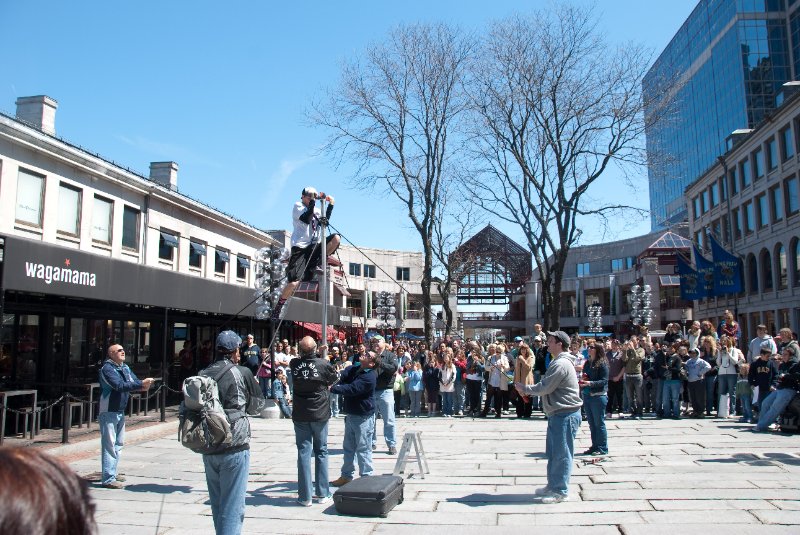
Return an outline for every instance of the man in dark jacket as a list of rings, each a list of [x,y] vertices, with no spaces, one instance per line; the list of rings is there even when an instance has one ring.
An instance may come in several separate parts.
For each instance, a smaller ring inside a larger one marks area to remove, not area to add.
[[[248,334],[244,343],[241,348],[241,360],[243,365],[250,369],[255,377],[260,366],[260,347],[254,343],[254,337],[252,334]]]
[[[331,499],[328,474],[328,454],[327,445],[328,423],[331,414],[329,388],[338,378],[338,374],[332,364],[326,359],[321,358],[316,354],[317,345],[312,337],[306,336],[299,343],[299,358],[291,360],[290,365],[293,382],[293,394],[294,398],[292,415],[298,452],[297,456],[299,504],[303,506],[310,506],[312,502],[311,456],[312,444],[315,460],[315,498],[318,503],[328,503]]]
[[[343,370],[339,383],[331,387],[331,393],[343,396],[342,412],[346,414],[343,446],[344,454],[341,476],[329,484],[338,487],[352,481],[355,473],[354,458],[358,457],[360,477],[372,475],[372,454],[370,443],[374,430],[374,396],[377,375],[374,369],[379,359],[378,355],[371,351],[359,356],[359,362]]]
[[[383,420],[383,430],[389,456],[397,453],[396,447],[395,426],[394,394],[393,389],[394,377],[398,370],[398,361],[396,356],[388,347],[383,336],[377,335],[370,340],[371,349],[380,357],[376,366],[376,384],[374,396],[375,408]],[[377,440],[377,425],[375,421],[372,437],[372,449],[376,450]]]
[[[231,443],[210,454],[203,454],[203,460],[216,535],[241,533],[244,517],[245,501],[250,455],[249,445],[251,433],[248,415],[259,415],[265,405],[265,399],[251,371],[243,366],[239,366],[241,338],[233,331],[227,330],[217,335],[216,346],[219,357],[215,362],[200,372],[200,375],[215,377],[226,368],[227,370],[217,381],[219,398],[230,423],[232,438]]]
[[[148,390],[155,379],[149,378],[140,381],[125,363],[125,352],[121,345],[115,344],[108,348],[108,356],[99,373],[99,380],[101,388],[101,397],[99,401],[98,419],[101,435],[101,462],[102,474],[101,485],[106,488],[121,489],[124,478],[117,474],[117,469],[120,452],[123,446],[123,441],[125,425],[125,412],[130,392]]]
[[[769,428],[784,411],[800,389],[800,349],[795,342],[794,346],[788,344],[784,347],[782,355],[785,361],[780,365],[776,389],[767,396],[760,405],[759,419],[754,431],[761,432],[767,432]]]

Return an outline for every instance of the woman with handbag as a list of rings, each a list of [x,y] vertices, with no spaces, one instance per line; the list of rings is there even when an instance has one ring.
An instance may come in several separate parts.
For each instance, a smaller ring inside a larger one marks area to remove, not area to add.
[[[454,405],[455,385],[457,370],[453,362],[453,352],[451,348],[447,348],[443,355],[443,362],[441,366],[440,377],[440,383],[439,387],[442,398],[442,415],[445,417],[452,417]]]
[[[586,455],[604,455],[608,454],[607,433],[605,422],[605,412],[608,401],[607,390],[608,386],[609,368],[603,345],[596,343],[589,347],[589,359],[583,368],[583,373],[579,385],[583,390],[584,405],[590,429],[592,443],[590,448],[583,453]]]
[[[522,383],[526,385],[534,385],[533,374],[534,356],[530,348],[526,343],[522,342],[519,347],[519,352],[515,363],[513,381],[515,383]],[[516,398],[516,413],[518,418],[530,418],[532,414],[533,403],[532,402],[532,397],[528,396],[520,396],[514,391]]]

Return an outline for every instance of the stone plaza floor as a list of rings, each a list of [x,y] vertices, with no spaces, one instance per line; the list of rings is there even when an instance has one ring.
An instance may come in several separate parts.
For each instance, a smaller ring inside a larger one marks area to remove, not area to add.
[[[538,503],[532,492],[546,483],[545,434],[547,422],[540,416],[524,421],[506,415],[501,419],[443,418],[397,419],[398,437],[407,431],[420,431],[431,471],[423,479],[411,461],[405,483],[405,500],[385,519],[338,516],[333,505],[296,506],[296,451],[291,420],[252,419],[253,435],[244,533],[352,535],[381,534],[431,534],[486,535],[514,533],[580,534],[673,535],[689,533],[737,535],[800,534],[800,435],[758,434],[734,420],[608,420],[610,454],[597,463],[576,455],[569,502],[547,505]],[[100,534],[181,534],[214,533],[201,457],[180,446],[176,439],[177,424],[173,421],[153,426],[138,438],[132,433],[122,454],[121,471],[128,477],[125,490],[111,490],[92,485]],[[70,446],[50,451],[69,460],[76,471],[90,479],[98,477],[99,447],[86,442],[82,451]],[[330,480],[338,477],[341,465],[343,420],[331,419],[329,432]],[[379,444],[374,456],[375,474],[392,473],[396,457],[387,455],[379,420]],[[574,451],[583,452],[589,445],[589,426],[583,421]]]

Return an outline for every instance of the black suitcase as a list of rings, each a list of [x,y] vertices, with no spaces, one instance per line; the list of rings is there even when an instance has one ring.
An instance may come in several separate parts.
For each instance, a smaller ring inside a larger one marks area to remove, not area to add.
[[[381,475],[377,476],[367,476],[356,479],[340,487],[333,495],[333,499],[336,510],[341,514],[357,516],[384,517],[397,505],[403,502],[403,491],[404,483],[402,477],[390,475]]]

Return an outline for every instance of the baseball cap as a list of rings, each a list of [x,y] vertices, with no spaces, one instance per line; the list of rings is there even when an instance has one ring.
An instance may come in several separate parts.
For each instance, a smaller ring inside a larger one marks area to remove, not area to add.
[[[313,187],[308,187],[304,188],[302,192],[302,195],[306,195],[314,197],[316,197],[318,194],[317,190]]]
[[[693,348],[689,350],[689,354],[692,355],[699,355],[700,353],[699,349],[695,348]]]
[[[547,336],[552,336],[563,343],[563,346],[565,349],[569,347],[570,342],[570,338],[568,334],[563,331],[552,331],[546,332]]]
[[[519,342],[523,341],[523,338],[519,336],[516,336],[514,339],[515,342]]]
[[[376,335],[371,338],[370,342],[374,342],[377,341],[381,342],[385,342],[385,340],[383,336],[379,335]]]
[[[234,332],[230,330],[220,332],[216,340],[216,348],[225,353],[232,353],[241,345],[242,341],[240,337]]]

